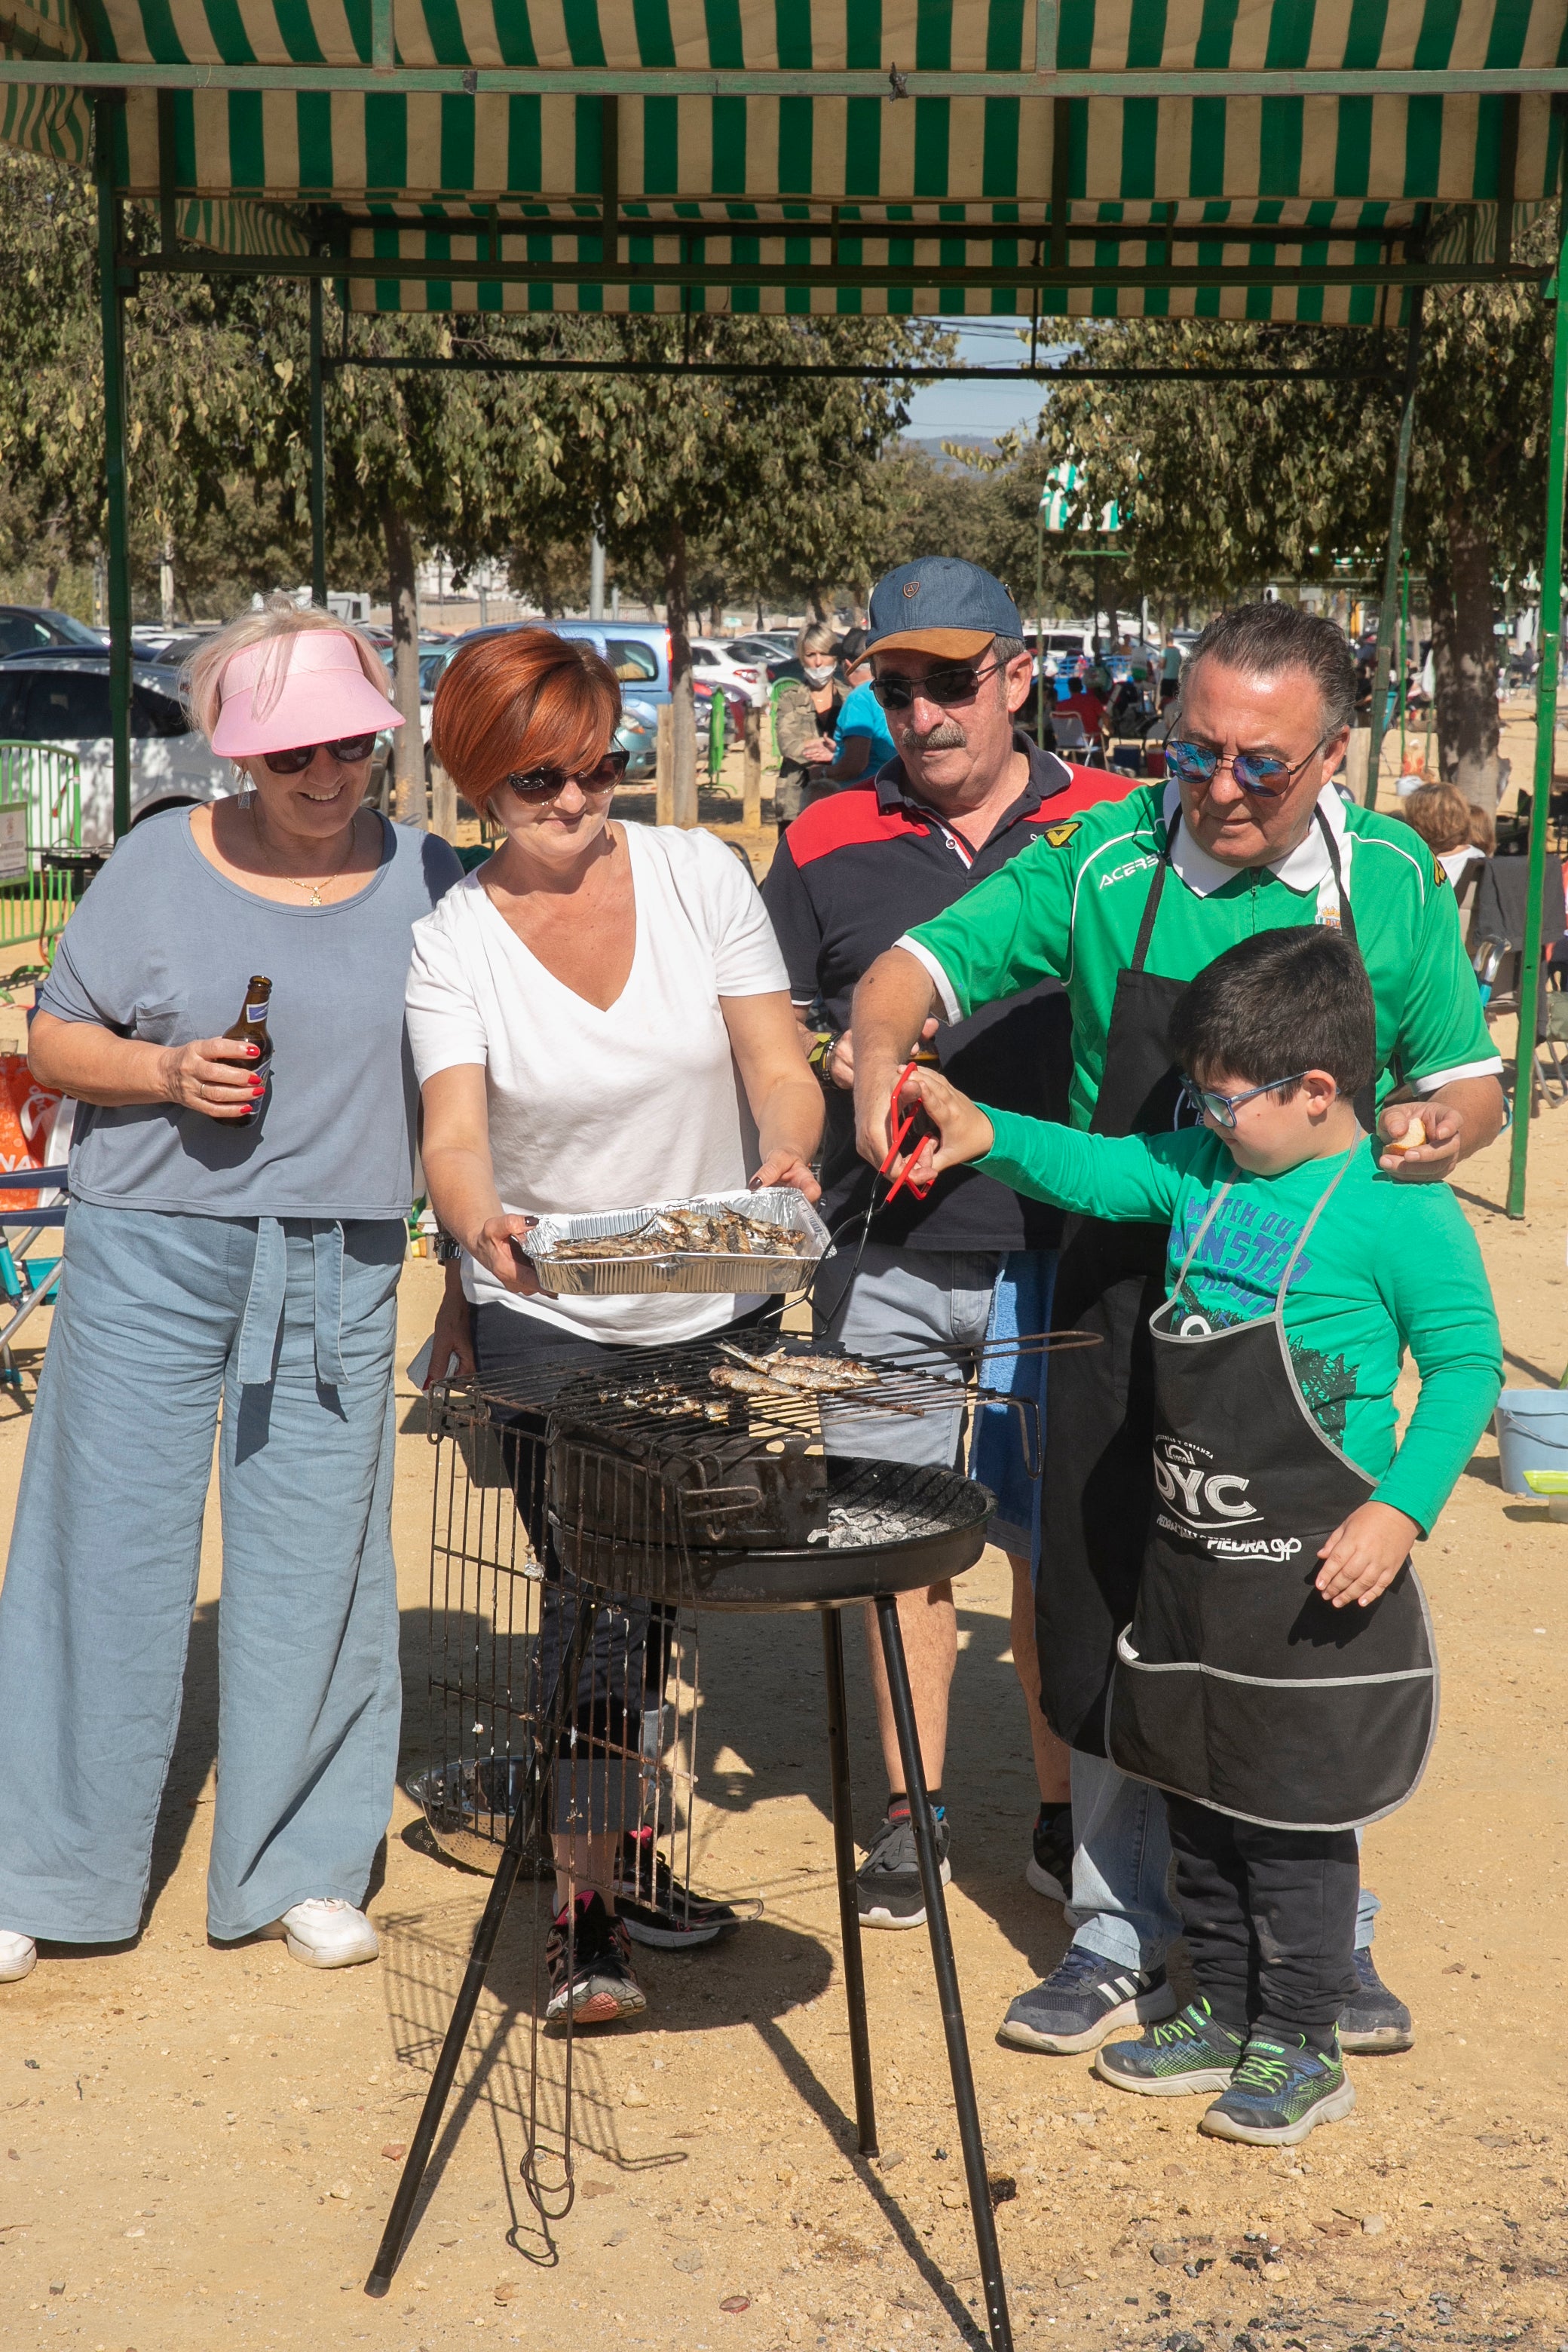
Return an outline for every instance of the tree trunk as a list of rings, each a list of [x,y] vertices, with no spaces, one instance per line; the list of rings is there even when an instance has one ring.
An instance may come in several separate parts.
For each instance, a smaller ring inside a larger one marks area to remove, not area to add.
[[[670,643],[670,672],[673,736],[673,819],[677,826],[692,827],[699,822],[695,716],[689,634],[689,616],[686,541],[683,527],[676,523],[665,551],[665,617]]]
[[[394,730],[391,761],[392,812],[396,821],[427,829],[428,817],[424,745],[420,711],[417,602],[414,540],[405,515],[389,504],[383,509],[382,520],[388,563],[394,643],[393,698],[405,723]]]
[[[807,594],[807,613],[809,621],[827,625],[831,624],[831,615],[824,594],[820,587],[813,586]]]
[[[1468,511],[1452,511],[1448,517],[1447,568],[1440,572],[1434,567],[1429,582],[1439,766],[1443,781],[1456,783],[1470,802],[1490,813],[1497,803],[1500,731],[1498,707],[1492,545]]]

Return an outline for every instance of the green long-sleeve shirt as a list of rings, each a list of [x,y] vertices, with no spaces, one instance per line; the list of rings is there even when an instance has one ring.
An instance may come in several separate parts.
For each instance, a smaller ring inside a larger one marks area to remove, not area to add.
[[[1370,1140],[1363,1139],[1309,1236],[1285,1297],[1284,1328],[1300,1387],[1321,1429],[1377,1484],[1374,1496],[1430,1529],[1491,1414],[1501,1381],[1500,1331],[1476,1238],[1447,1184],[1404,1185],[1379,1171]],[[1274,1178],[1240,1171],[1217,1136],[1203,1127],[1152,1137],[1107,1138],[1003,1111],[988,1110],[996,1140],[980,1166],[1020,1192],[1110,1221],[1170,1222],[1168,1293],[1218,1192],[1230,1186],[1182,1285],[1181,1306],[1215,1329],[1271,1315],[1284,1272],[1308,1218],[1346,1157],[1313,1160]],[[1407,1348],[1422,1375],[1418,1402],[1398,1451],[1394,1391]]]

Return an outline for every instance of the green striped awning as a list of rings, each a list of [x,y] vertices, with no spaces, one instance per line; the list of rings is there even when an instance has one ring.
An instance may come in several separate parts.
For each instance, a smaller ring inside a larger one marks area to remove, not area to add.
[[[223,250],[289,252],[300,237],[345,254],[356,304],[368,308],[474,306],[499,309],[1111,310],[1356,319],[1382,315],[1384,289],[1309,282],[1314,267],[1400,258],[1417,213],[1539,203],[1555,189],[1559,132],[1546,89],[1291,89],[1302,74],[1515,75],[1568,65],[1567,0],[5,0],[0,59],[89,59],[145,70],[211,68],[253,85],[275,69],[289,87],[128,87],[121,178],[132,194],[174,194],[198,237]],[[90,152],[89,94],[37,81],[0,89],[0,137],[79,162]],[[1136,287],[1095,278],[1114,262],[1206,268],[1277,267],[1274,284]],[[529,76],[647,75],[647,91],[483,88],[492,69]],[[606,196],[616,205],[616,257],[651,273],[633,284],[605,283],[596,217]],[[443,260],[471,270],[485,259],[546,265],[549,276],[490,281],[433,273]],[[921,77],[1027,82],[1015,94],[923,93]],[[1028,274],[1044,257],[1083,275],[1037,300]],[[813,90],[813,77],[879,75],[881,95]],[[779,93],[691,88],[707,76],[788,79]],[[460,68],[475,88],[400,89],[399,76]],[[373,67],[385,88],[325,86],[332,70]],[[1246,227],[1300,233],[1281,247],[1235,240]],[[1102,79],[1090,94],[1058,95],[1052,76]],[[1467,258],[1489,248],[1495,223],[1464,232]],[[1209,77],[1205,90],[1161,91],[1162,77]],[[1037,27],[1055,23],[1054,52],[1036,58]],[[680,267],[695,260],[706,274],[683,291]]]

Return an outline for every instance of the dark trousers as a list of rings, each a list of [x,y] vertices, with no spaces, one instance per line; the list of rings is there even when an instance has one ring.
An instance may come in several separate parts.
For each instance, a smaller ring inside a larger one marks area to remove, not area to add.
[[[1182,1797],[1168,1796],[1167,1806],[1175,1864],[1176,1898],[1195,1979],[1216,2018],[1238,2032],[1303,2035],[1315,2046],[1327,2049],[1338,2014],[1357,1983],[1352,1958],[1359,1886],[1359,1851],[1353,1832],[1303,1832],[1260,1826],[1235,1820]]]
[[[491,1415],[500,1426],[503,1462],[543,1576],[534,1706],[557,1727],[557,1753],[563,1762],[575,1751],[578,1763],[555,1776],[552,1826],[602,1832],[636,1826],[642,1802],[642,1718],[645,1710],[660,1706],[668,1673],[674,1612],[663,1605],[635,1599],[594,1601],[584,1633],[578,1635],[578,1580],[558,1558],[546,1517],[548,1412],[514,1412],[495,1404]],[[548,1364],[564,1381],[632,1350],[590,1340],[500,1304],[486,1303],[473,1311],[472,1330],[479,1380]],[[771,1302],[727,1327],[772,1337],[778,1324],[779,1307]],[[580,1641],[574,1707],[559,1686],[574,1641]]]

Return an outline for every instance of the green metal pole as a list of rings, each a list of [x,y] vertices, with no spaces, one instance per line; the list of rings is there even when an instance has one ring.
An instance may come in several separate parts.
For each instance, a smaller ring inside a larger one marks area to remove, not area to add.
[[[1405,380],[1397,446],[1387,552],[1384,572],[1370,723],[1368,770],[1363,799],[1369,809],[1376,806],[1383,739],[1385,730],[1391,658],[1394,655],[1407,484],[1419,364],[1424,289],[1418,287],[1412,291],[1408,328]]]
[[[326,531],[325,441],[322,353],[323,330],[323,299],[321,280],[312,278],[310,288],[310,515],[311,542],[311,593],[313,604],[325,610],[327,599],[325,536]]]
[[[1536,740],[1524,936],[1520,981],[1513,1124],[1507,1213],[1520,1219],[1524,1213],[1542,924],[1542,899],[1553,769],[1563,583],[1565,426],[1568,417],[1568,235],[1563,233],[1556,275],[1546,291],[1555,303],[1553,365],[1549,446],[1546,526],[1542,577]]]
[[[98,250],[104,385],[103,406],[108,525],[107,599],[110,638],[110,672],[113,829],[116,841],[129,832],[131,821],[130,719],[131,670],[131,601],[127,485],[123,305],[116,270],[120,202],[116,191],[115,151],[123,116],[123,95],[107,92],[95,100],[95,173],[98,205]]]
[[[1407,552],[1403,559],[1397,681],[1397,693],[1399,705],[1401,772],[1403,772],[1406,752],[1408,647],[1410,569]]]
[[[1042,488],[1037,520],[1037,741],[1043,749],[1046,703],[1043,613],[1043,550],[1046,508],[1049,485]]]

